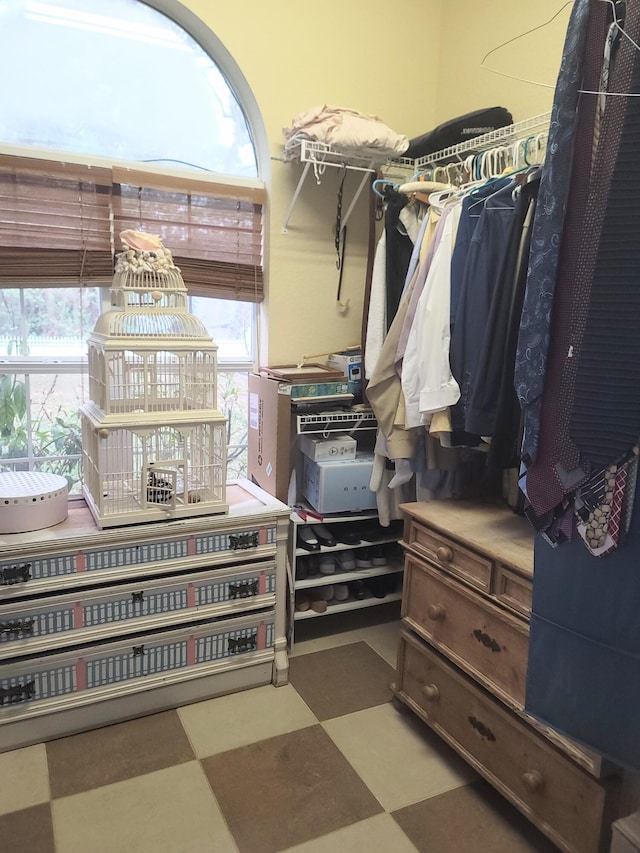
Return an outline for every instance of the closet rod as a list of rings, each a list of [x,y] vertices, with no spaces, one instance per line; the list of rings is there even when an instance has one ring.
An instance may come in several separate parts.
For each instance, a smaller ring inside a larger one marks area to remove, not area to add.
[[[470,139],[456,145],[450,146],[419,158],[414,161],[416,172],[439,161],[454,158],[462,154],[486,150],[500,144],[507,145],[530,135],[534,135],[548,130],[551,116],[551,112],[547,112]]]

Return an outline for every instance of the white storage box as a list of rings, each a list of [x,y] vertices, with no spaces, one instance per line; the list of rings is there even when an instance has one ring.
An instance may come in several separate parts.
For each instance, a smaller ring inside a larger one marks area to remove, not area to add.
[[[357,454],[356,458],[334,461],[313,461],[305,457],[303,489],[304,496],[317,511],[323,513],[357,512],[376,508],[376,495],[369,488],[374,459],[372,454]]]
[[[340,436],[327,439],[316,438],[306,435],[300,435],[300,449],[308,458],[314,461],[335,461],[345,459],[355,459],[357,444],[356,440],[348,436]]]

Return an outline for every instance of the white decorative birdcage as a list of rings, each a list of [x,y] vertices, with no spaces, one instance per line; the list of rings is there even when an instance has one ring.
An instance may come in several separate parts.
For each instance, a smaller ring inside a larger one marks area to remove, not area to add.
[[[186,289],[178,268],[173,265],[171,255],[154,235],[123,231],[125,250],[119,255],[111,290],[111,308],[100,316],[88,343],[90,401],[81,407],[84,482],[83,493],[99,528],[140,522],[226,512],[226,419],[216,408],[217,347],[200,320],[188,312]]]

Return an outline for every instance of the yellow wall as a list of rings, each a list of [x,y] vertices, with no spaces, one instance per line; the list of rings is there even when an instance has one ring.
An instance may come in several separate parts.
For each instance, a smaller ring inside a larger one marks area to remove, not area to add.
[[[234,58],[252,90],[263,116],[272,158],[280,155],[283,142],[282,130],[296,114],[324,102],[377,115],[394,130],[411,137],[432,129],[437,123],[476,108],[497,104],[509,107],[517,121],[550,108],[552,90],[511,81],[479,69],[483,54],[498,44],[550,18],[562,4],[557,0],[540,0],[535,4],[514,3],[508,0],[330,0],[309,6],[288,0],[246,0],[242,3],[213,3],[209,0],[182,0],[214,32]],[[338,280],[333,236],[339,172],[328,168],[319,188],[310,174],[290,219],[288,234],[281,233],[284,217],[301,172],[301,165],[273,161],[269,180],[269,243],[267,297],[268,346],[261,349],[261,364],[279,364],[298,361],[306,354],[316,354],[359,343],[367,249],[366,192],[349,221],[342,298],[350,302],[345,313],[335,304]],[[497,68],[554,84],[569,10],[544,29],[491,57]],[[359,173],[350,173],[345,184],[345,208],[360,178]]]

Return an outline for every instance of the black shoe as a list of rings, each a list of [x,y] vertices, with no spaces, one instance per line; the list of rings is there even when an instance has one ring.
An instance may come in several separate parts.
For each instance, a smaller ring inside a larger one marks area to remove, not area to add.
[[[311,528],[320,545],[327,547],[335,547],[336,541],[334,537],[327,527],[322,524],[312,524]]]
[[[347,584],[351,595],[357,600],[361,600],[367,597],[367,589],[363,581],[358,580]]]
[[[311,552],[320,550],[320,544],[313,531],[310,526],[299,526],[297,532],[297,545],[298,547]]]
[[[388,583],[385,577],[379,576],[368,578],[367,585],[373,596],[379,599],[383,599],[387,594],[389,590],[388,587]]]
[[[361,541],[360,537],[352,525],[348,523],[342,523],[344,524],[335,525],[331,530],[336,542],[349,545],[358,545]]]

